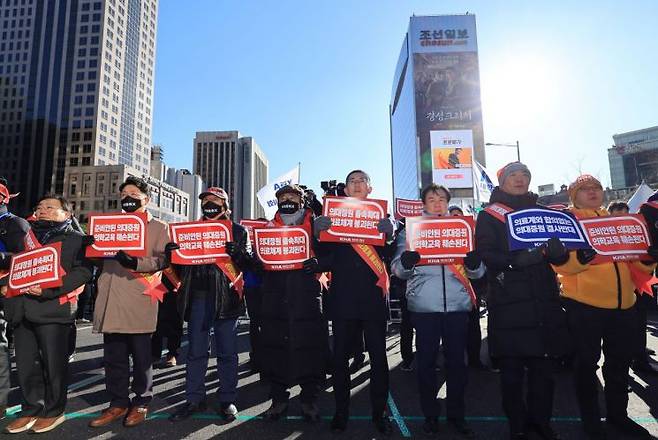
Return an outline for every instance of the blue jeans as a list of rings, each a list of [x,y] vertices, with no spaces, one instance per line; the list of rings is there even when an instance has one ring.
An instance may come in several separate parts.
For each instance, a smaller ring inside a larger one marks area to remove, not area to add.
[[[437,397],[439,386],[435,366],[441,340],[444,344],[446,364],[447,399],[447,418],[463,419],[465,410],[464,399],[464,393],[467,380],[467,369],[465,361],[465,355],[469,312],[427,313],[410,312],[411,322],[416,331],[416,356],[419,391],[422,411],[425,417],[438,417],[440,413],[440,407]]]
[[[214,337],[217,359],[217,368],[219,383],[217,394],[217,399],[220,403],[234,403],[236,399],[238,378],[237,323],[237,318],[229,319],[214,319],[215,311],[214,296],[209,294],[206,298],[192,298],[188,326],[188,338],[189,342],[186,372],[186,400],[191,403],[198,403],[205,400],[206,395],[205,378],[208,367],[209,351],[209,336],[211,325],[214,330]]]

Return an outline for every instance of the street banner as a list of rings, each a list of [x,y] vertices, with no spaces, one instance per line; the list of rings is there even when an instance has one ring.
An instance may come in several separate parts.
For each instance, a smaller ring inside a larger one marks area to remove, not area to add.
[[[246,229],[250,240],[252,249],[255,249],[254,230],[256,228],[261,228],[266,226],[269,222],[266,220],[243,219],[238,223]]]
[[[577,219],[570,213],[545,209],[533,208],[506,213],[506,221],[508,228],[508,240],[510,250],[529,249],[540,245],[553,237],[558,238],[568,249],[591,248]]]
[[[331,218],[332,222],[330,229],[320,233],[320,241],[327,242],[335,242],[359,244],[384,245],[385,241],[385,235],[377,230],[378,222],[386,216],[387,208],[387,202],[383,200],[328,196],[324,198],[323,215]]]
[[[113,257],[120,249],[132,256],[137,257],[142,257],[146,256],[146,237],[147,213],[111,213],[109,214],[99,213],[89,215],[88,231],[94,238],[95,243],[87,247],[85,255],[88,257]]]
[[[8,280],[8,287],[6,297],[11,297],[23,294],[32,286],[38,286],[43,289],[62,286],[63,282],[62,278],[66,274],[60,264],[61,242],[57,242],[49,245],[40,247],[16,254],[12,258]]]
[[[472,251],[474,247],[473,233],[474,229],[474,221],[472,217],[460,216],[448,216],[436,218],[422,217],[407,218],[406,223],[406,241],[407,249],[418,252],[422,258],[417,265],[429,265],[461,263],[468,252]]]
[[[311,233],[306,228],[299,226],[283,226],[281,227],[258,228],[254,229],[255,239],[255,250],[258,257],[262,262],[265,270],[278,271],[303,269],[303,262],[311,257]]]
[[[225,249],[226,242],[232,241],[232,223],[228,220],[218,220],[216,221],[199,221],[170,224],[170,234],[174,242],[178,244],[180,248],[172,252],[172,263],[183,265],[195,265],[212,264],[217,262],[222,259],[226,260],[230,258]]]
[[[399,198],[395,198],[395,212],[394,214],[396,219],[399,220],[403,218],[421,216],[423,212],[423,202],[420,200],[414,200]]]
[[[650,236],[642,215],[624,215],[620,216],[599,217],[582,219],[580,221],[592,247],[598,254],[592,264],[616,261],[623,261],[638,260],[647,256],[647,249],[650,244]]]

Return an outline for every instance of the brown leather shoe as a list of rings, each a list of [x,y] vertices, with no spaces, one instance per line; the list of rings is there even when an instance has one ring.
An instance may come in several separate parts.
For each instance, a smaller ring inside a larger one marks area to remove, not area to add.
[[[38,418],[36,422],[32,427],[31,431],[34,433],[44,433],[50,431],[54,429],[65,421],[65,414],[60,414],[62,415],[48,418]]]
[[[11,423],[5,428],[5,432],[12,434],[24,432],[30,429],[34,425],[38,418],[29,416],[27,417],[20,417]]]
[[[127,408],[111,407],[102,411],[101,415],[89,423],[90,427],[96,428],[105,426],[120,418],[121,418],[127,414],[128,410]]]
[[[130,408],[130,410],[124,421],[124,427],[133,427],[138,425],[142,423],[146,419],[148,410],[146,406],[135,406]]]

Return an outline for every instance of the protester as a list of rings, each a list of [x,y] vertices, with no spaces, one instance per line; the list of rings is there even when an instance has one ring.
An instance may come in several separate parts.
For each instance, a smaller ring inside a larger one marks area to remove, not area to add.
[[[423,431],[429,435],[438,433],[440,409],[437,397],[439,388],[435,365],[442,339],[445,352],[447,375],[447,420],[460,434],[471,437],[475,434],[465,421],[464,393],[467,381],[467,370],[464,357],[467,341],[469,314],[475,302],[475,294],[467,278],[481,278],[486,270],[476,253],[470,252],[462,264],[416,266],[422,257],[417,251],[407,250],[406,230],[402,230],[396,240],[397,250],[391,266],[396,277],[407,280],[407,299],[411,322],[416,332],[418,383],[421,405],[425,420]],[[423,218],[433,218],[448,215],[448,203],[451,197],[449,189],[432,183],[420,193],[423,204]]]
[[[327,339],[327,329],[322,313],[321,286],[313,271],[295,270],[267,271],[263,272],[261,319],[262,325],[262,345],[263,373],[270,383],[271,406],[264,415],[266,419],[277,420],[287,413],[289,394],[287,389],[298,384],[302,385],[300,398],[302,414],[307,421],[315,422],[320,419],[319,409],[316,403],[320,387],[325,377],[326,354],[328,350]],[[306,229],[312,238],[313,214],[312,209],[304,207],[302,190],[296,186],[283,186],[276,193],[279,208],[270,226],[300,226]],[[320,244],[313,238],[309,245],[316,256],[320,253]]]
[[[239,283],[242,275],[238,271],[248,268],[251,261],[251,247],[247,232],[243,226],[231,221],[232,241],[226,243],[226,251],[231,259],[220,265],[214,264],[180,266],[181,285],[178,294],[178,311],[188,323],[188,352],[186,370],[185,395],[186,401],[169,419],[173,421],[180,421],[206,409],[206,391],[205,380],[208,367],[210,330],[213,329],[217,360],[217,368],[219,379],[217,394],[220,416],[227,421],[234,421],[238,412],[236,405],[238,376],[237,320],[245,311],[243,293]],[[202,220],[231,220],[231,214],[228,195],[223,188],[212,187],[200,194],[203,215]]]
[[[10,268],[11,259],[13,254],[24,250],[24,239],[30,227],[27,221],[11,213],[8,207],[10,200],[18,195],[10,193],[5,179],[0,179],[0,286],[7,284],[6,276]],[[10,360],[7,322],[4,315],[4,301],[0,300],[0,419],[4,418],[10,387]]]
[[[135,427],[145,420],[148,412],[148,406],[152,399],[152,382],[151,335],[156,329],[158,306],[147,293],[146,276],[156,274],[169,265],[165,253],[165,247],[169,240],[168,225],[152,216],[146,209],[150,199],[149,185],[142,179],[130,176],[119,186],[122,210],[126,212],[147,213],[146,240],[146,257],[134,257],[120,250],[114,258],[102,261],[102,271],[98,280],[98,289],[93,318],[93,330],[103,334],[104,362],[106,389],[110,398],[110,406],[89,423],[94,428],[105,426],[125,416],[124,427]],[[132,356],[132,386],[129,380],[131,373],[130,360]],[[136,396],[130,399],[131,389]]]
[[[167,292],[164,294],[162,304],[159,305],[156,329],[151,338],[152,361],[155,368],[160,368],[164,369],[173,367],[177,365],[181,350],[181,346],[183,331],[183,317],[178,313],[177,297],[177,293],[169,280],[164,276],[162,282],[167,288]],[[163,341],[166,337],[167,352],[164,359],[162,359]]]
[[[493,189],[490,199],[491,204],[479,214],[476,227],[476,250],[482,258],[487,268],[489,289],[488,306],[489,314],[488,337],[490,354],[496,361],[501,370],[501,386],[503,407],[510,424],[511,438],[518,440],[529,438],[527,432],[532,429],[544,439],[560,439],[550,425],[553,401],[555,359],[568,352],[568,337],[565,313],[561,306],[556,277],[544,253],[545,245],[528,250],[510,252],[507,240],[507,226],[500,212],[542,207],[536,204],[538,196],[528,190],[532,173],[522,162],[511,162],[498,171],[499,186]],[[523,386],[527,375],[527,386]],[[528,392],[524,398],[524,388]]]
[[[330,270],[332,275],[328,302],[329,308],[328,313],[332,323],[334,345],[333,350],[334,366],[333,377],[336,411],[331,423],[332,431],[341,432],[346,429],[349,415],[350,387],[350,378],[348,361],[354,349],[353,344],[359,334],[359,328],[362,327],[370,360],[370,390],[372,419],[378,431],[386,434],[391,432],[392,427],[386,412],[386,407],[389,385],[386,348],[387,304],[387,293],[378,284],[378,276],[352,244],[334,243],[327,243],[327,254],[318,259],[318,264],[309,269],[318,272]],[[346,178],[345,195],[365,200],[372,191],[369,175],[360,169],[349,172]],[[387,243],[393,243],[395,227],[394,220],[383,218],[378,223],[378,231],[386,235]],[[314,223],[314,232],[316,236],[323,230],[330,229],[331,219],[325,216],[319,216]],[[375,246],[376,253],[373,257],[379,259],[378,266],[384,273],[379,275],[387,276],[381,255],[383,246]]]
[[[596,372],[603,347],[604,360],[603,371],[607,424],[614,427],[627,438],[652,438],[646,429],[627,416],[629,370],[637,339],[637,316],[634,277],[635,272],[648,274],[654,270],[658,249],[655,245],[649,248],[649,260],[640,262],[612,262],[591,264],[597,253],[591,248],[568,252],[558,241],[550,251],[560,263],[554,265],[562,286],[572,338],[576,345],[575,356],[575,385],[583,427],[589,439],[605,439],[598,402],[598,380]],[[602,207],[603,189],[601,184],[594,176],[584,174],[577,178],[569,187],[568,191],[572,206],[569,210],[579,219],[606,216],[610,214]]]
[[[55,195],[46,195],[39,200],[35,211],[36,219],[31,225],[36,240],[42,245],[61,243],[60,265],[64,270],[61,287],[43,288],[31,285],[26,293],[5,299],[7,319],[14,329],[17,376],[22,399],[21,410],[16,419],[6,427],[5,432],[14,434],[30,430],[35,433],[44,433],[52,430],[65,421],[64,411],[67,401],[69,337],[77,310],[76,302],[67,299],[67,294],[83,287],[92,277],[91,265],[85,258],[85,236],[81,233],[74,231],[71,225],[71,206],[65,198]]]
[[[262,285],[262,274],[252,268],[243,271],[244,283],[244,294],[249,320],[249,340],[250,344],[249,361],[250,370],[255,373],[260,372],[262,363],[261,343],[262,335],[261,315],[262,295],[261,287]]]

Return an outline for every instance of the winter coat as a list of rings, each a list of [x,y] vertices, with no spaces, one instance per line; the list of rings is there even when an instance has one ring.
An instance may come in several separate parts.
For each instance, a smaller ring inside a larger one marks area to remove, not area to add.
[[[168,225],[164,222],[154,218],[149,214],[149,219],[146,230],[146,256],[138,258],[137,274],[121,265],[114,259],[104,259],[102,271],[98,280],[98,291],[94,309],[94,332],[133,334],[153,333],[156,329],[158,309],[158,301],[153,302],[150,296],[145,294],[145,285],[138,279],[140,273],[153,274],[165,268],[165,259],[164,248],[170,240]]]
[[[490,354],[494,357],[556,357],[567,353],[569,349],[566,315],[560,301],[557,279],[550,265],[545,261],[526,267],[517,267],[512,265],[516,253],[509,250],[506,225],[485,210],[479,214],[476,226],[476,249],[486,265],[489,286],[488,301],[489,321],[488,325]],[[521,196],[512,196],[496,187],[491,196],[490,203],[501,203],[515,210],[530,208],[543,208],[536,204],[537,196],[531,192]]]
[[[634,266],[638,270],[647,274],[653,272],[655,264],[646,265],[638,261],[634,262],[613,262],[597,264],[582,264],[577,260],[576,251],[570,251],[568,260],[564,264],[554,267],[562,286],[562,296],[595,307],[609,309],[630,309],[636,302],[635,287],[631,277],[630,266]],[[569,210],[580,219],[609,215],[605,209],[589,210],[573,208]]]
[[[83,234],[75,231],[70,227],[63,231],[56,234],[42,244],[46,245],[61,242],[60,264],[65,272],[62,286],[42,289],[42,294],[38,296],[25,294],[5,299],[5,315],[8,322],[15,326],[19,324],[24,320],[37,324],[70,324],[74,322],[77,309],[77,303],[68,301],[60,305],[60,298],[89,282],[92,278],[92,265],[85,257],[85,247],[82,243]]]
[[[405,269],[401,262],[401,255],[406,250],[406,230],[401,230],[398,235],[396,242],[397,249],[391,265],[393,274],[399,278],[407,281],[406,298],[409,311],[422,313],[443,312],[468,312],[472,310],[473,302],[466,288],[447,265],[434,265],[416,266],[409,270]],[[481,278],[486,271],[482,263],[476,270],[472,271],[467,268],[465,270],[467,277],[474,279]]]
[[[322,303],[321,286],[315,274],[308,274],[301,270],[289,270],[287,271],[264,271],[261,288],[262,300],[260,312],[262,325],[261,342],[263,363],[262,367],[263,373],[270,380],[291,386],[324,379],[325,367],[328,354],[328,330],[322,312]],[[316,256],[321,250],[321,245],[313,239],[312,247]],[[312,231],[312,222],[309,222],[309,230]]]
[[[215,306],[215,312],[214,319],[235,319],[245,313],[245,305],[243,297],[238,294],[234,287],[230,286],[230,281],[217,265],[213,264],[206,265],[195,265],[177,266],[180,275],[181,283],[178,293],[177,301],[179,314],[188,322],[191,302],[193,295],[194,276],[202,276],[208,280],[207,293],[214,296]],[[242,255],[248,260],[251,256],[251,246],[246,229],[242,226],[233,222],[232,227],[233,240],[237,248],[243,251]],[[233,260],[237,267],[243,271],[248,268],[248,261],[239,261]]]

